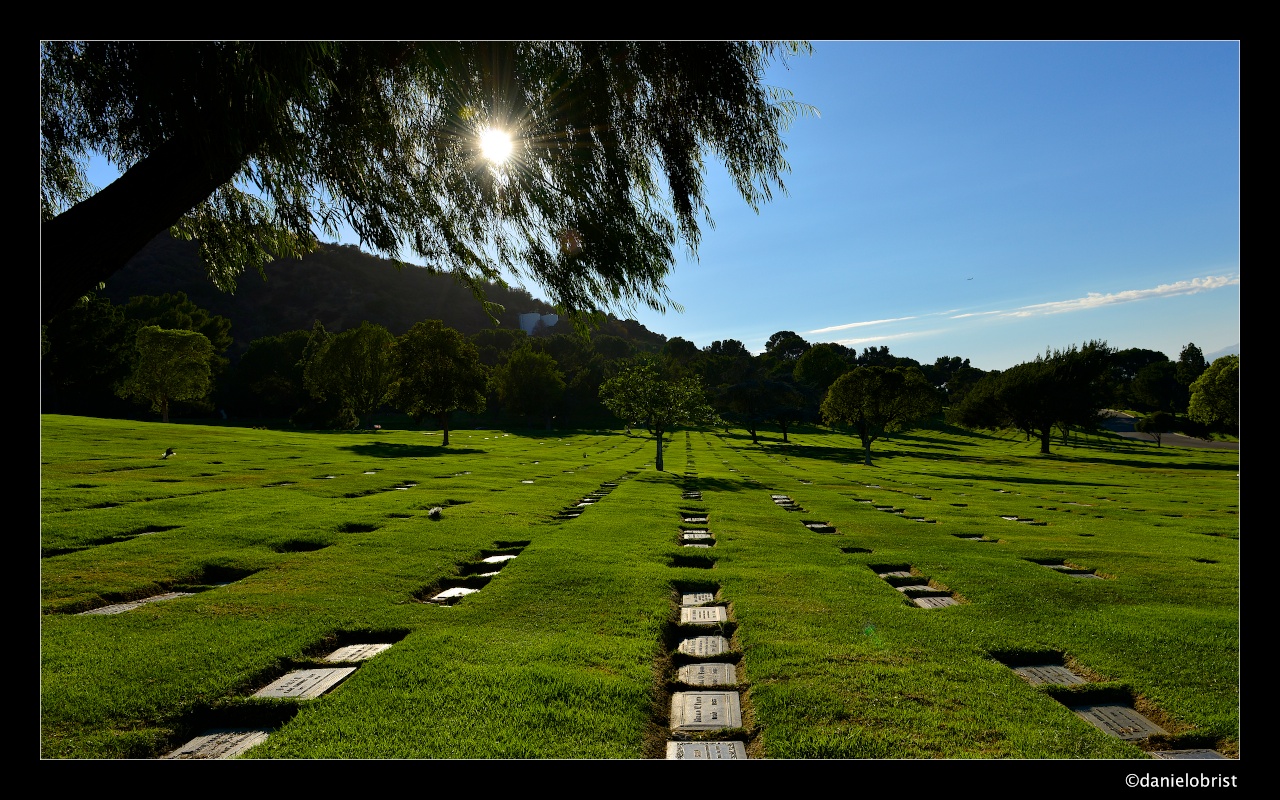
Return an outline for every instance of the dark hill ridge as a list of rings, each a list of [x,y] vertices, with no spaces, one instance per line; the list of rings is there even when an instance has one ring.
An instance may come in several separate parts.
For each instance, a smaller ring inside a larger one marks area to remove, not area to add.
[[[107,283],[100,295],[119,305],[136,295],[184,292],[195,304],[231,321],[235,342],[227,355],[236,361],[253,340],[294,330],[309,330],[317,318],[334,334],[367,322],[380,324],[398,336],[423,319],[437,319],[467,335],[495,326],[471,292],[449,276],[433,274],[426,269],[412,266],[398,269],[388,260],[362,252],[354,245],[325,244],[300,260],[279,260],[266,266],[267,281],[251,270],[240,275],[234,295],[219,291],[208,278],[193,243],[172,239],[166,232],[152,241]],[[520,313],[554,313],[552,306],[522,290],[488,285],[485,297],[505,307],[499,315],[500,328],[518,329]],[[619,321],[611,316],[603,332],[660,347],[667,337],[651,332],[635,321]],[[551,330],[564,333],[571,328],[562,323]]]

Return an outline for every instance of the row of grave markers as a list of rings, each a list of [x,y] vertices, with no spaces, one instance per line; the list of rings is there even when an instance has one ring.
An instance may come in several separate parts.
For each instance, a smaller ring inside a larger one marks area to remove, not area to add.
[[[266,740],[275,730],[271,727],[210,728],[161,758],[168,759],[227,759],[234,758]],[[298,701],[313,699],[331,690],[356,671],[357,666],[311,667],[289,672],[255,693],[252,697],[287,699]],[[393,644],[386,642],[368,642],[348,645],[335,650],[323,658],[325,662],[351,664],[369,659],[389,649]]]
[[[743,727],[739,692],[731,690],[718,691],[711,688],[738,685],[737,665],[721,658],[732,650],[724,634],[724,626],[729,622],[727,606],[717,604],[715,592],[685,592],[680,594],[679,623],[682,635],[676,649],[680,655],[697,660],[676,669],[675,681],[692,689],[671,693],[669,728],[673,738],[666,741],[665,758],[673,760],[739,760],[747,758],[745,743],[741,741],[699,740],[690,741],[678,737]],[[684,547],[710,547],[714,540],[708,525],[709,517],[705,512],[681,511],[683,524],[708,526],[701,528],[682,528],[681,539]],[[687,487],[682,493],[682,500],[703,500],[701,491]],[[697,633],[700,627],[715,627],[720,633],[707,635]],[[686,472],[686,479],[696,473]]]

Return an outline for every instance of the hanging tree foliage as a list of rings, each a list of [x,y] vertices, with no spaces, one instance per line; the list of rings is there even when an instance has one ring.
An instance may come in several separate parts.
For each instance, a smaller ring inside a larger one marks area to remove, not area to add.
[[[502,270],[537,281],[575,319],[610,305],[668,307],[665,281],[678,240],[695,251],[709,211],[703,195],[705,158],[721,159],[740,194],[754,209],[784,187],[783,129],[805,108],[780,89],[762,84],[767,66],[809,47],[769,42],[41,42],[41,169],[43,317],[45,321],[108,278],[149,241],[166,230],[196,241],[211,278],[223,290],[233,290],[240,271],[283,257],[298,257],[315,246],[314,231],[335,237],[340,223],[350,224],[365,246],[394,259],[409,251],[434,268],[454,274],[478,294],[482,281],[499,279]],[[479,135],[492,127],[512,137],[512,155],[499,166],[484,160]],[[93,152],[124,170],[120,178],[99,191],[89,186],[84,167]]]

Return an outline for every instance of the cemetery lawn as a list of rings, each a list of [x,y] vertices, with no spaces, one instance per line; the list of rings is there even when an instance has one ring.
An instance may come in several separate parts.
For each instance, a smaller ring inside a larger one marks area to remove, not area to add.
[[[272,731],[249,758],[661,758],[678,664],[680,591],[715,591],[731,621],[692,633],[726,635],[738,673],[744,724],[709,736],[744,741],[752,758],[1148,758],[1147,750],[1210,747],[1234,756],[1239,744],[1239,452],[1165,447],[1108,436],[1054,443],[1051,457],[1020,435],[991,436],[941,426],[877,441],[867,468],[857,438],[813,427],[761,440],[713,429],[677,430],[664,451],[667,472],[653,470],[654,439],[615,431],[457,430],[446,449],[435,431],[296,432],[44,415],[41,436],[41,754],[47,758],[161,757],[209,728],[258,727]],[[334,666],[323,659],[342,645],[391,643],[344,681],[315,700],[255,698],[253,694],[292,670]],[[1068,708],[1097,701],[1132,706],[1168,731],[1136,744],[1107,735]],[[1089,681],[1072,687],[1031,685],[1011,667],[1036,663],[1063,664]],[[919,609],[896,585],[925,582],[957,605]],[[185,593],[117,614],[79,613],[167,592]],[[681,547],[681,528],[705,527],[715,536],[713,548]],[[481,589],[449,607],[424,601],[452,585]],[[560,514],[602,488],[607,492],[573,519]],[[787,494],[803,511],[787,511],[769,495]],[[706,526],[682,523],[682,514],[706,514]],[[816,533],[804,523],[827,523],[835,533]],[[516,557],[490,568],[483,558]]]

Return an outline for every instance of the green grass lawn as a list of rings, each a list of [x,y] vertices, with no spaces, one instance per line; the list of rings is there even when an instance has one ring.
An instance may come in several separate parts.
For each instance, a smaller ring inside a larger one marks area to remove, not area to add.
[[[679,592],[716,591],[731,620],[715,629],[730,639],[743,704],[743,727],[712,736],[745,741],[753,758],[1147,758],[1144,748],[1212,747],[1233,755],[1239,746],[1239,458],[1236,452],[1163,447],[1106,436],[1075,440],[1041,457],[1038,442],[944,428],[899,435],[875,445],[873,467],[863,466],[857,438],[810,427],[754,447],[745,433],[678,430],[665,451],[666,473],[653,470],[653,439],[614,431],[457,430],[446,449],[432,431],[313,433],[47,416],[41,419],[41,752],[44,757],[160,757],[207,728],[252,725],[274,730],[251,758],[641,758],[662,756],[675,668],[689,660],[677,653]],[[251,697],[291,669],[316,665],[339,644],[394,642],[325,696],[304,702]],[[1132,705],[1170,732],[1137,745],[1097,731],[1067,707],[1092,700]],[[959,604],[929,611],[915,606],[881,574],[891,567],[950,594]],[[1072,688],[1032,686],[1008,666],[1039,661],[1065,663],[1091,682]],[[713,548],[681,547],[681,512],[707,514]],[[191,593],[111,616],[79,613],[171,591]],[[422,601],[455,584],[483,587],[450,607]],[[618,485],[572,520],[559,512],[611,482]],[[516,554],[485,584],[481,558]],[[769,495],[788,494],[804,511],[787,511]],[[828,523],[836,533],[814,533],[805,522]]]

